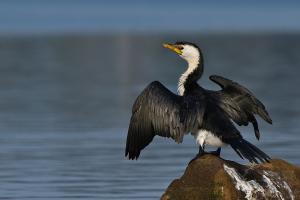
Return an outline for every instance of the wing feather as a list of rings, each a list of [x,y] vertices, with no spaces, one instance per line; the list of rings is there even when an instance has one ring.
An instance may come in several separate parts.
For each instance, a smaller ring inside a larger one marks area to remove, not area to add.
[[[267,111],[264,105],[246,88],[237,83],[223,77],[215,75],[210,76],[210,80],[218,84],[223,90],[211,93],[219,100],[219,104],[222,109],[226,112],[231,119],[239,125],[248,125],[249,122],[253,124],[254,131],[257,139],[259,139],[260,135],[256,119],[254,115],[258,115],[267,122],[271,124],[272,120]]]
[[[132,114],[128,131],[125,154],[130,159],[136,159],[139,157],[140,151],[146,147],[153,139],[156,134],[163,137],[170,137],[179,143],[182,142],[184,134],[188,133],[196,127],[200,127],[203,120],[204,110],[205,106],[202,98],[188,97],[178,96],[170,91],[159,82],[155,81],[148,85],[137,98],[132,109]]]

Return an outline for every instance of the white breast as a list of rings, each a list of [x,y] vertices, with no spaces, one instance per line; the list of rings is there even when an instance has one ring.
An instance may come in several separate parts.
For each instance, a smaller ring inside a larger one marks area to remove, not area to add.
[[[194,136],[196,140],[197,143],[203,147],[207,144],[208,145],[216,147],[220,147],[225,145],[220,139],[211,132],[203,129],[200,129]]]

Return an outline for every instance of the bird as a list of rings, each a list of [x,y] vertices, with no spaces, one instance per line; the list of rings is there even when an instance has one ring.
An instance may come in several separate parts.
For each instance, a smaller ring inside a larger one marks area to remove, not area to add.
[[[268,123],[272,125],[272,120],[262,102],[257,99],[252,92],[238,83],[218,75],[212,75],[208,78],[222,88],[216,91],[206,89],[200,86],[197,82],[202,76],[204,69],[204,59],[202,51],[196,44],[188,42],[177,42],[175,43],[164,43],[162,46],[174,52],[186,61],[187,65],[186,69],[179,79],[177,88],[178,94],[173,93],[158,81],[151,82],[141,93],[136,99],[132,108],[132,113],[128,130],[125,151],[125,155],[128,159],[133,160],[138,159],[142,150],[149,145],[155,136],[167,137],[172,139],[179,143],[183,142],[183,137],[188,134],[193,135],[199,147],[198,152],[192,161],[200,157],[205,154],[209,153],[220,156],[222,146],[231,146],[240,158],[245,159],[252,163],[261,163],[268,162],[271,158],[256,146],[244,139],[240,132],[235,125],[246,126],[251,122],[253,126],[255,135],[259,141],[260,135],[256,116],[259,116]],[[217,147],[217,151],[205,152],[205,146]]]

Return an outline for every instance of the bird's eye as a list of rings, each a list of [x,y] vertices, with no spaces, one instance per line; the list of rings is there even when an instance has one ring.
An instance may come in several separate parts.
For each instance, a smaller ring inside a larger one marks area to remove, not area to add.
[[[176,47],[180,50],[181,50],[185,49],[181,46]]]

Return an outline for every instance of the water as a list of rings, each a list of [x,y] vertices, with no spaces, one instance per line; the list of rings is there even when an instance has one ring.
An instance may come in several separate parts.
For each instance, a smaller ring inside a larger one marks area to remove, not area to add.
[[[272,31],[279,32],[300,31],[299,21],[300,15],[299,9],[300,5],[299,1],[295,0],[266,0],[262,1],[254,0],[247,0],[242,2],[237,0],[228,0],[225,2],[214,0],[207,1],[203,0],[196,1],[192,0],[181,1],[179,0],[170,0],[160,1],[156,0],[148,1],[129,0],[125,1],[117,0],[112,0],[108,1],[104,0],[34,0],[2,0],[0,3],[0,32],[19,34],[43,33],[86,32],[118,31],[127,32],[134,32],[138,31],[147,32],[173,31],[177,33],[187,31],[218,32],[225,31],[229,32],[236,31],[250,32],[263,31]]]
[[[208,80],[209,75],[218,74],[235,80],[251,89],[266,105],[274,121],[272,126],[259,120],[262,136],[259,142],[255,140],[252,128],[240,128],[244,136],[273,157],[281,158],[298,165],[300,164],[299,154],[300,130],[299,122],[300,110],[299,74],[300,58],[298,54],[300,50],[300,35],[293,34],[279,35],[170,35],[104,35],[67,36],[0,37],[0,160],[0,199],[157,199],[173,179],[181,176],[187,164],[198,151],[192,136],[185,137],[183,144],[179,145],[168,139],[157,138],[143,151],[139,161],[129,161],[124,158],[124,149],[131,106],[138,93],[151,81],[159,80],[175,92],[178,75],[184,70],[184,62],[174,54],[162,48],[160,43],[178,40],[198,41],[205,53],[205,74],[200,82],[205,88],[218,89],[216,85]],[[222,149],[222,157],[242,162],[229,147]]]

